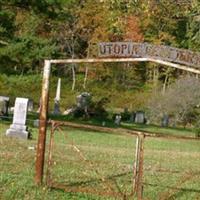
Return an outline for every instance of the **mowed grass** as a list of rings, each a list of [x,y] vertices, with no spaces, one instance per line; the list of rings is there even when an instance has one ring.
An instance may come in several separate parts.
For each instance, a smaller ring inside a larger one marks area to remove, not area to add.
[[[44,186],[37,187],[34,182],[36,148],[38,129],[32,129],[33,140],[22,140],[5,137],[4,134],[9,125],[1,122],[0,127],[1,138],[0,153],[1,157],[0,168],[0,199],[84,199],[122,199],[125,195],[128,199],[132,199],[129,195],[132,189],[133,171],[133,167],[135,152],[135,144],[136,138],[132,136],[128,136],[71,129],[62,127],[62,131],[56,131],[54,138],[53,159],[51,170],[51,182],[62,184],[68,192],[58,189],[50,189]],[[194,199],[200,199],[200,141],[182,140],[170,140],[158,138],[146,138],[144,146],[144,199]]]

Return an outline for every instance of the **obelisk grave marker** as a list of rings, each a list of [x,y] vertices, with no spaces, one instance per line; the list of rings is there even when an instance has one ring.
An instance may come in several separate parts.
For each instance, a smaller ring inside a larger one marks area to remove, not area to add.
[[[60,102],[59,104],[60,100],[61,86],[61,78],[59,78],[58,81],[56,93],[56,96],[54,100],[54,110],[53,114],[55,115],[59,115],[61,113],[60,110]]]
[[[6,132],[6,134],[7,136],[23,138],[24,139],[28,139],[29,135],[29,132],[27,130],[26,121],[28,106],[28,101],[30,101],[26,98],[16,98],[15,103],[14,109],[13,122],[10,127]]]

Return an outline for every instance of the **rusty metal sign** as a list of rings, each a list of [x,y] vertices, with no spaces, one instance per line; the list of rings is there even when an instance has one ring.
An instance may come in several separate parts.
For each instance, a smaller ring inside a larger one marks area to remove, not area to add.
[[[129,58],[133,57],[152,58],[167,61],[176,63],[200,68],[200,53],[198,52],[193,52],[189,50],[181,49],[176,48],[167,46],[159,45],[154,45],[147,43],[122,42],[102,42],[104,43],[99,43],[98,47],[99,51],[99,57],[107,58],[111,58],[115,57],[120,58]]]

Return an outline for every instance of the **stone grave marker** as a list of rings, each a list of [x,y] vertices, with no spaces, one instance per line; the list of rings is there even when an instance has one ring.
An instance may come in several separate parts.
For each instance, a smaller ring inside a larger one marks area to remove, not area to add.
[[[77,101],[77,107],[80,109],[84,110],[86,106],[87,107],[88,107],[91,101],[91,97],[92,98],[90,93],[84,92],[82,93],[76,97]]]
[[[9,101],[9,97],[4,96],[0,96],[0,116],[8,116],[8,111]]]
[[[84,92],[82,93],[76,97],[77,102],[76,106],[78,110],[83,110],[86,116],[90,115],[88,113],[88,109],[91,102],[92,97],[90,93]]]
[[[145,122],[145,115],[143,111],[137,111],[135,117],[135,123],[144,124]]]
[[[116,115],[114,123],[119,126],[121,122],[121,115]]]
[[[164,114],[162,118],[161,125],[163,127],[168,127],[169,125],[169,116],[165,114]]]
[[[15,103],[13,119],[13,123],[11,124],[9,129],[6,132],[6,136],[16,137],[26,139],[28,139],[29,135],[28,129],[26,125],[26,121],[28,106],[28,99],[26,98],[16,98]]]

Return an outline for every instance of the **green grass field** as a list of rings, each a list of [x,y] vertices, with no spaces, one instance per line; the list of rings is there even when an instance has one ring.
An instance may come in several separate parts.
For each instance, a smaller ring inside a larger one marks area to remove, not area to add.
[[[28,199],[84,199],[122,199],[126,194],[127,200],[132,189],[133,170],[133,166],[135,151],[135,137],[89,131],[75,130],[63,127],[62,132],[58,131],[55,133],[53,153],[53,160],[51,170],[51,181],[57,183],[64,185],[67,191],[72,192],[65,192],[61,189],[50,189],[44,186],[38,187],[34,184],[35,159],[38,130],[32,127],[33,139],[28,141],[5,137],[4,133],[8,127],[8,123],[0,123],[1,142],[0,149],[1,160],[0,165],[0,199]],[[157,138],[146,138],[144,146],[144,176],[143,180],[144,184],[144,199],[172,199],[191,200],[200,198],[200,141],[182,140],[173,140]],[[176,134],[185,135],[192,134],[189,130],[175,129],[162,129],[152,126],[140,126],[124,124],[122,125],[130,128],[134,128],[151,131],[164,132],[168,131],[167,134]],[[29,148],[34,146],[34,150]]]

